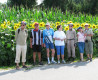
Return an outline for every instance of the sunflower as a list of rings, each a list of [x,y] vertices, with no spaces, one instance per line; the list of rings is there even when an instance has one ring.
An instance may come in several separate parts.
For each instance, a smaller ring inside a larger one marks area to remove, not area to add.
[[[85,23],[83,23],[82,22],[81,27],[84,27],[85,25]]]
[[[80,27],[80,24],[78,22],[76,25],[76,28]]]
[[[50,28],[53,28],[52,24],[51,26],[50,24]]]
[[[64,22],[61,22],[62,27],[64,24]]]
[[[74,23],[72,21],[68,21],[67,24]]]
[[[90,23],[88,27],[89,27],[90,29],[91,25]]]
[[[67,25],[65,28],[65,31],[69,30],[69,27]]]
[[[73,28],[77,27],[75,26],[77,25],[73,24]]]
[[[44,22],[40,22],[39,25],[41,27],[45,27],[45,23]]]
[[[6,24],[1,24],[1,27],[4,28],[4,25]]]
[[[98,25],[96,25],[96,28],[98,28]]]
[[[18,27],[21,25],[18,23],[15,25]]]
[[[30,25],[32,26],[30,27],[35,28],[34,25],[36,23],[34,23]]]
[[[63,22],[66,22],[66,20],[63,20]]]
[[[60,25],[60,22],[56,22],[56,25]]]
[[[14,26],[14,30],[17,30],[18,27],[16,26]]]
[[[6,22],[4,21],[5,26],[6,24]]]
[[[32,22],[34,23],[29,25],[33,28],[36,28],[34,27],[35,23],[37,23],[39,22]]]
[[[56,25],[56,29],[57,27],[59,25]]]
[[[92,26],[93,29],[96,29],[96,25],[94,23]]]
[[[50,25],[55,26],[55,24],[53,23]]]
[[[20,24],[21,24],[21,22],[17,23]]]
[[[10,21],[8,21],[7,24],[10,25]]]
[[[5,29],[7,28],[6,24],[1,24],[1,26],[4,30]]]

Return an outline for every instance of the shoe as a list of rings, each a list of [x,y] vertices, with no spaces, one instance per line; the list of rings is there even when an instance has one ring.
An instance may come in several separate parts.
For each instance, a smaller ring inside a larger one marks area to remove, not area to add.
[[[86,61],[90,60],[90,58],[87,58]]]
[[[85,62],[84,61],[83,57],[82,59],[80,59],[81,62]]]
[[[27,66],[25,65],[21,68],[27,68]]]
[[[60,64],[60,60],[58,60],[58,64]]]
[[[33,65],[34,67],[36,64],[36,62],[34,62]]]
[[[90,58],[90,61],[92,61],[92,58]]]
[[[50,61],[48,61],[48,64],[50,64]]]
[[[39,62],[39,65],[43,65],[43,63],[41,62]]]
[[[72,58],[72,61],[76,60],[74,59],[76,58]]]
[[[16,70],[19,70],[21,68],[18,66],[16,66]]]
[[[71,57],[70,57],[66,60],[69,61],[71,60]]]
[[[65,60],[62,60],[62,63],[65,64],[66,63]]]
[[[54,60],[55,61],[51,61],[52,64],[56,64],[58,63]]]

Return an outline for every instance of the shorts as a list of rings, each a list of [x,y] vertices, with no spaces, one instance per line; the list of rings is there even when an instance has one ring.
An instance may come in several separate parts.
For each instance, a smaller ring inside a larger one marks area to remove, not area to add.
[[[42,48],[41,45],[32,45],[32,48],[33,52],[41,52]]]
[[[60,55],[61,52],[61,55],[64,55],[64,50],[65,46],[56,46],[57,55]]]
[[[89,42],[85,42],[85,48],[86,54],[93,54],[93,42],[91,41],[87,41]]]
[[[79,51],[80,53],[84,53],[85,43],[83,42],[78,42]]]
[[[46,49],[51,48],[49,49],[54,49],[54,47],[53,43],[45,43],[46,47]]]

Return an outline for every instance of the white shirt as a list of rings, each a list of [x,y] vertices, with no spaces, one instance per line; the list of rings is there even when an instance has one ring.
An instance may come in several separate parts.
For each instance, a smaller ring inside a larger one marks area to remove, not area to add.
[[[77,33],[78,35],[78,42],[85,42],[85,38],[84,33],[79,32]]]
[[[65,33],[62,31],[55,31],[54,34],[53,38],[56,38],[65,39],[66,37]],[[55,40],[55,46],[64,46],[65,44],[63,39],[63,41],[59,40]]]

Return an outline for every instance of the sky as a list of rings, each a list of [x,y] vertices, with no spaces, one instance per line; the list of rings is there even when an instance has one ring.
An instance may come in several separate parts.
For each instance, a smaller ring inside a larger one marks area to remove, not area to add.
[[[0,3],[4,3],[8,1],[6,0],[0,0]],[[37,0],[38,5],[42,3],[41,2],[44,0]]]
[[[6,0],[0,0],[0,3],[4,3],[8,1]]]

